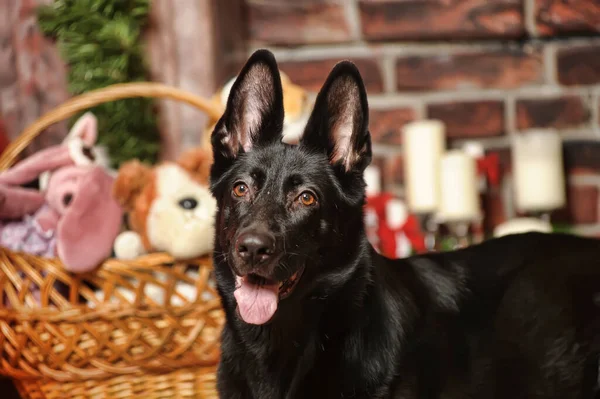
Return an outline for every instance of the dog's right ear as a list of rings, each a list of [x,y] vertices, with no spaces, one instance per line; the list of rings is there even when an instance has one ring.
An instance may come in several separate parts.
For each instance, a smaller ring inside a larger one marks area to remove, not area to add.
[[[283,96],[281,80],[274,54],[267,50],[257,50],[248,60],[232,86],[223,115],[217,123],[211,137],[215,164],[231,163],[240,154],[249,151],[258,144],[263,144],[281,138],[284,117]]]

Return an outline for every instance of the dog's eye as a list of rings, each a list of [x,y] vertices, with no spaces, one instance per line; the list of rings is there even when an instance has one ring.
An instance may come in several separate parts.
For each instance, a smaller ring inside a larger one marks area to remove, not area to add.
[[[198,204],[197,200],[193,198],[185,198],[179,201],[179,206],[182,208],[186,210],[191,210],[196,208]]]
[[[248,188],[246,184],[242,183],[239,183],[234,186],[233,191],[234,196],[239,197],[244,197],[248,192]]]
[[[316,200],[315,196],[311,193],[307,191],[306,191],[302,193],[301,193],[299,197],[300,202],[305,206],[309,206],[313,205],[316,201]]]

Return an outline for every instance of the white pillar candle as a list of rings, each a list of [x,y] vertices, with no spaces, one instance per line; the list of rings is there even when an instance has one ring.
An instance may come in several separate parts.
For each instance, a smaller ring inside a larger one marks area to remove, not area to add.
[[[363,177],[365,181],[366,187],[366,193],[367,197],[378,196],[381,192],[381,172],[379,168],[373,165],[369,165],[363,173]]]
[[[440,197],[439,184],[439,162],[445,147],[445,128],[443,122],[436,120],[420,120],[405,125],[402,131],[402,139],[404,163],[404,175],[407,204],[410,210],[415,213],[432,213],[438,209]]]
[[[442,222],[468,222],[476,220],[480,215],[480,199],[478,189],[478,184],[476,162],[473,157],[461,150],[450,150],[444,154],[441,160],[440,165],[441,197],[439,216]]]
[[[516,206],[520,211],[548,211],[563,207],[566,201],[565,182],[565,177],[563,165],[562,144],[559,134],[555,132],[541,131],[531,131],[531,132],[513,136],[512,143],[513,180]]]

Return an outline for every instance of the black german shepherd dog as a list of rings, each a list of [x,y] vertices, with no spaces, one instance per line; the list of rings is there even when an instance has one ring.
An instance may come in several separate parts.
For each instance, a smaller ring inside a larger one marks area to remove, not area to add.
[[[452,252],[426,254],[399,260],[390,260],[376,253],[367,240],[363,223],[364,187],[363,172],[371,159],[367,97],[359,70],[347,60],[335,65],[318,95],[303,137],[297,146],[280,142],[284,116],[282,87],[275,58],[268,50],[259,50],[250,57],[233,86],[225,110],[212,135],[214,158],[211,174],[211,189],[218,202],[214,261],[218,289],[226,315],[218,377],[218,391],[222,399],[415,398],[562,398],[587,399],[597,397],[600,345],[600,241],[563,234],[525,234],[508,236]]]

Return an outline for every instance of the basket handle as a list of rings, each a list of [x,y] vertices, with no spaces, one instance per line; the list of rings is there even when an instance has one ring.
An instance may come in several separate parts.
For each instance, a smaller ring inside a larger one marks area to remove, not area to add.
[[[0,171],[6,170],[17,160],[20,153],[45,129],[53,124],[72,116],[81,111],[106,102],[135,97],[167,98],[181,101],[193,106],[207,113],[211,119],[220,119],[222,110],[218,109],[209,100],[183,90],[159,83],[151,82],[136,82],[111,85],[104,88],[97,89],[74,97],[43,115],[30,125],[14,140],[9,144],[0,157]]]

